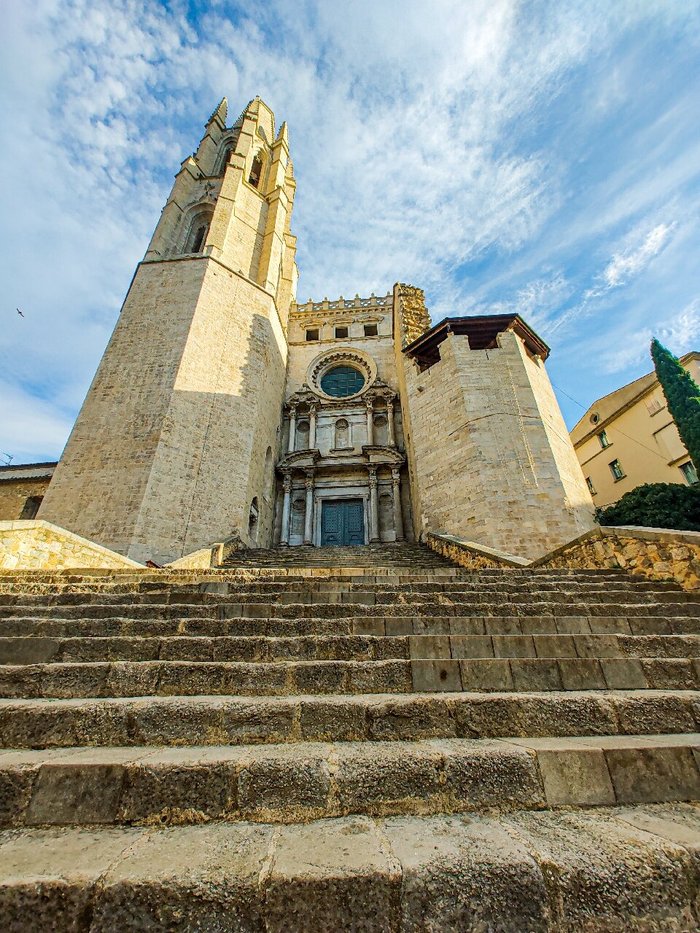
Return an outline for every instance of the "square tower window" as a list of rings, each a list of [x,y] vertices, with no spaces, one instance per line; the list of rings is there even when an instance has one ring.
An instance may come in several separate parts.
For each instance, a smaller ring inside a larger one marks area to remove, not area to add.
[[[373,337],[378,335],[378,328],[377,324],[364,324],[364,337]]]
[[[311,328],[306,330],[305,338],[307,342],[318,341],[319,339],[319,328]]]
[[[347,326],[336,326],[335,329],[335,338],[348,338],[349,331]]]

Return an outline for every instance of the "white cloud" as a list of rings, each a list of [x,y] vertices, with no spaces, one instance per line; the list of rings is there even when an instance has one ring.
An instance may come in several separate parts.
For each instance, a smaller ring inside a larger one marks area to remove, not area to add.
[[[642,364],[649,361],[649,347],[652,337],[656,337],[676,355],[680,356],[700,346],[700,299],[695,299],[677,314],[658,323],[653,329],[649,327],[637,328],[631,331],[618,331],[614,336],[615,349],[607,351],[602,358],[603,368],[606,373],[619,373],[634,365]]]
[[[639,245],[629,248],[623,252],[615,254],[601,274],[607,288],[615,288],[625,284],[632,278],[644,270],[655,256],[661,251],[667,242],[675,224],[660,223],[650,230]]]

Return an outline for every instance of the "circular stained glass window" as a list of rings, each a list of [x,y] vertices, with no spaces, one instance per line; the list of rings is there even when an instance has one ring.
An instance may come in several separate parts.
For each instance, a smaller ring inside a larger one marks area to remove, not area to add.
[[[331,368],[323,375],[320,381],[320,387],[327,395],[340,398],[351,396],[361,391],[365,383],[365,377],[355,368],[345,365],[339,365]]]

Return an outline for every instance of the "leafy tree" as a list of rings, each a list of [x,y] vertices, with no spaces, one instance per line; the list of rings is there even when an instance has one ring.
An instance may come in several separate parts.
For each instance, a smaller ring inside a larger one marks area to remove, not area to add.
[[[678,483],[657,483],[640,485],[622,496],[618,502],[608,507],[597,510],[596,519],[601,525],[635,525],[647,527],[694,531],[700,531],[700,485],[688,486]]]
[[[651,352],[656,372],[667,402],[668,409],[677,427],[680,437],[697,469],[700,469],[700,388],[691,375],[680,363],[676,357],[655,338],[651,341]]]

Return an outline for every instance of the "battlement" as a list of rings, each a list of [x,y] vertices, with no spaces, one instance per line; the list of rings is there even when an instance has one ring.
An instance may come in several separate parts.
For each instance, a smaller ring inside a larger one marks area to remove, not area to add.
[[[331,301],[326,296],[321,302],[315,302],[310,298],[305,304],[293,303],[291,307],[291,313],[315,313],[330,310],[356,309],[360,308],[365,309],[379,307],[391,307],[393,295],[391,291],[384,296],[377,296],[373,293],[367,298],[361,298],[358,294],[352,299],[344,299],[342,295],[336,300]]]

